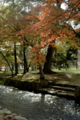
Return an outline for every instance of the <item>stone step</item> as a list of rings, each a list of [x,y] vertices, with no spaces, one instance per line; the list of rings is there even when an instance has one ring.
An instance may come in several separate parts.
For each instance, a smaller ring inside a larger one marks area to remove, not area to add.
[[[70,87],[75,88],[79,86],[77,85],[72,84],[70,83],[55,83],[52,81],[47,82],[49,83],[47,84],[52,85],[57,86],[55,85],[59,86]]]
[[[74,93],[72,92],[60,91],[56,91],[56,94],[55,95],[62,97],[69,98],[70,99],[74,99]],[[48,91],[49,94],[54,95],[52,91]]]
[[[56,95],[62,97],[64,97],[70,99],[74,99],[74,92],[70,91],[59,90],[51,88],[40,88],[40,92],[46,94]]]
[[[56,86],[52,85],[49,85],[49,87],[54,89],[67,91],[73,91],[74,93],[75,89],[76,88],[71,87],[61,86],[54,85]]]

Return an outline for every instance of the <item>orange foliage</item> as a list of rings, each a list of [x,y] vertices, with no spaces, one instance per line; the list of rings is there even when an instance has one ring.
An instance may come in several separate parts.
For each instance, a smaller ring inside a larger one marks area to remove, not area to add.
[[[30,24],[26,29],[19,32],[19,34],[23,34],[24,33],[25,35],[27,31],[28,33],[35,32],[33,33],[37,36],[39,36],[39,42],[35,41],[37,42],[34,44],[41,43],[38,45],[33,46],[32,51],[31,49],[30,55],[35,54],[36,54],[36,58],[35,56],[34,61],[41,62],[41,61],[45,61],[44,56],[40,53],[41,49],[45,47],[47,45],[49,45],[53,43],[53,41],[61,39],[63,40],[61,41],[66,40],[66,36],[67,37],[71,38],[70,37],[74,36],[74,33],[70,27],[68,27],[69,25],[67,22],[71,20],[75,20],[75,21],[79,18],[80,20],[80,14],[78,10],[79,8],[80,10],[80,0],[70,0],[66,2],[66,1],[64,2],[64,0],[46,0],[39,9],[41,12],[40,16],[35,14],[35,18],[33,15],[27,17],[26,20],[28,21],[32,21],[33,23],[34,24]],[[64,3],[68,6],[68,8],[64,10],[59,7],[58,5],[61,5],[61,3]],[[36,8],[38,9],[37,6]]]
[[[33,47],[30,52],[30,56],[32,56],[34,54],[37,56],[33,58],[35,59],[33,59],[32,63],[36,63],[35,62],[39,64],[42,62],[45,62],[46,60],[43,54],[40,52],[41,48],[42,47],[40,47],[36,45],[34,46]]]

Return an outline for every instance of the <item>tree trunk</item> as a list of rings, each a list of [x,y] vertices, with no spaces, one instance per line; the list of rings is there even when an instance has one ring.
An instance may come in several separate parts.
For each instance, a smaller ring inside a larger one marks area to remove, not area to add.
[[[15,65],[15,75],[19,74],[18,73],[18,65],[17,61],[16,48],[16,44],[14,42],[14,53]]]
[[[52,58],[54,50],[54,48],[50,45],[49,45],[47,54],[46,59],[47,62],[45,62],[44,67],[43,69],[44,73],[55,73],[51,71],[51,66]],[[60,0],[57,0],[57,4],[58,8],[60,8],[60,4],[61,5],[59,1]],[[55,44],[55,39],[54,42]]]
[[[77,59],[76,62],[76,69],[78,69],[78,61]],[[76,50],[76,58],[78,59],[78,55],[77,57],[78,53],[78,50]]]
[[[43,79],[41,80],[45,79],[43,70],[41,64],[39,64],[40,75],[40,79]]]
[[[25,41],[24,43],[24,48],[23,52],[24,56],[24,75],[27,71],[28,73],[27,62],[25,52],[26,48],[25,47]]]
[[[51,65],[52,59],[54,48],[50,45],[49,44],[48,51],[46,57],[46,61],[48,62],[45,62],[44,67],[43,69],[44,73],[51,73],[52,72],[51,69]]]
[[[13,71],[14,69],[14,65],[11,61],[11,67]]]
[[[5,56],[4,56],[2,52],[0,52],[0,53],[6,61],[9,67],[12,74],[13,76],[13,72],[8,61]]]

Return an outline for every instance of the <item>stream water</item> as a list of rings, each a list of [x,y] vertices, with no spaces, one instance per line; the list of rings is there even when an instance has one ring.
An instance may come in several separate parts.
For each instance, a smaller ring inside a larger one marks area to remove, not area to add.
[[[19,90],[13,87],[1,86],[0,87],[0,104],[3,108],[7,108],[8,109],[12,111],[10,112],[17,113],[19,115],[20,115],[28,119],[29,120],[80,120],[80,106],[77,104],[76,104],[74,100],[67,100],[66,98],[62,98],[60,97],[54,96],[47,94],[46,95],[42,94],[36,94],[31,92]]]

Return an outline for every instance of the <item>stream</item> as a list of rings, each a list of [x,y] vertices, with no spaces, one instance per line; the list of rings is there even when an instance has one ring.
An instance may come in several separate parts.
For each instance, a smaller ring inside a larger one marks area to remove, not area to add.
[[[6,108],[10,110],[11,112],[16,113],[21,116],[27,118],[29,120],[80,120],[80,106],[77,104],[76,104],[74,100],[67,100],[66,98],[62,98],[57,96],[54,96],[47,94],[46,95],[38,93],[39,94],[31,93],[33,92],[23,91],[13,87],[9,87],[1,85],[0,86],[0,106],[3,106],[1,107]]]

